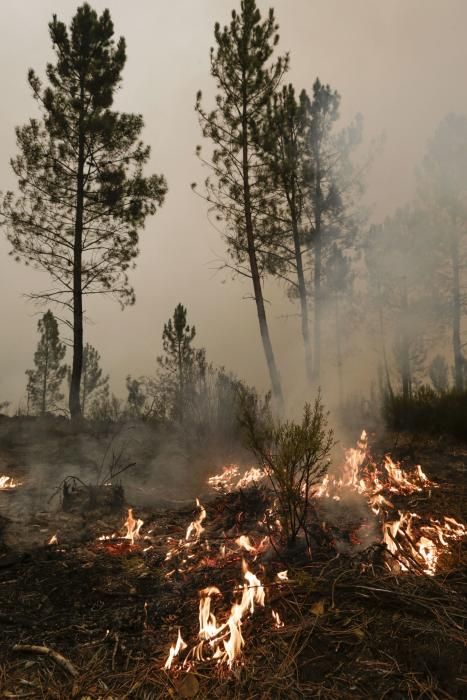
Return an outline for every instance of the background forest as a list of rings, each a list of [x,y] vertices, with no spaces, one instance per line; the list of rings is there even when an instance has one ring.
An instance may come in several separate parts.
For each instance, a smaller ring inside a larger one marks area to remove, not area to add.
[[[251,339],[255,364],[261,349],[268,379],[253,382],[263,394],[270,390],[273,411],[297,414],[304,400],[321,392],[335,422],[353,426],[381,416],[390,427],[424,429],[463,435],[466,414],[465,303],[467,116],[450,112],[438,123],[416,168],[414,196],[378,222],[366,192],[387,145],[384,135],[368,140],[363,115],[341,118],[346,95],[323,74],[311,76],[306,84],[293,82],[294,54],[283,50],[277,13],[263,10],[252,0],[244,0],[225,24],[215,24],[212,49],[205,66],[207,96],[193,86],[193,102],[199,125],[199,145],[192,143],[204,174],[185,195],[199,200],[218,236],[221,253],[213,265],[224,280],[240,279],[255,311],[259,344]],[[93,317],[86,311],[96,295],[113,296],[123,307],[136,304],[131,272],[139,255],[139,234],[170,195],[170,179],[151,173],[154,158],[143,136],[148,117],[118,110],[113,100],[128,87],[122,77],[127,58],[126,39],[117,37],[109,11],[98,12],[86,4],[79,7],[69,27],[56,15],[50,23],[51,63],[29,70],[28,83],[35,106],[34,117],[16,129],[17,147],[11,162],[14,186],[2,194],[1,223],[12,257],[42,271],[43,289],[28,293],[38,310],[38,344],[29,364],[23,397],[1,396],[3,412],[32,415],[54,414],[114,421],[128,417],[194,427],[194,433],[234,421],[239,392],[259,397],[226,367],[213,363],[187,299],[181,299],[162,328],[151,330],[161,335],[163,351],[153,348],[153,369],[142,376],[128,364],[125,393],[113,386],[101,350],[87,340]],[[287,316],[286,341],[277,343],[270,322]],[[242,335],[241,315],[231,319],[233,334]],[[124,315],[118,335],[126,336]],[[217,317],[202,322],[215,328]]]

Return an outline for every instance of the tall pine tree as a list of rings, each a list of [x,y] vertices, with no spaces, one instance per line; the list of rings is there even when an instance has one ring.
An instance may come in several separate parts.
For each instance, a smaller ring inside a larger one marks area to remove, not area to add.
[[[276,193],[272,205],[271,216],[281,234],[279,240],[273,239],[273,252],[280,256],[284,264],[281,269],[276,265],[276,276],[285,277],[290,286],[293,296],[298,296],[300,305],[301,327],[305,353],[305,365],[308,382],[312,381],[312,353],[309,322],[308,293],[305,275],[305,266],[303,226],[303,216],[305,181],[305,165],[308,159],[307,120],[308,101],[304,93],[297,99],[293,85],[289,84],[271,97],[267,109],[266,117],[261,125],[262,131],[258,133],[259,143],[264,152],[266,167],[264,171],[264,177],[273,183]]]
[[[55,54],[55,63],[48,63],[46,71],[48,85],[44,87],[33,70],[29,71],[28,80],[42,117],[16,129],[19,154],[11,163],[22,195],[17,198],[10,192],[4,197],[1,210],[15,256],[47,271],[53,280],[53,289],[33,297],[61,303],[70,311],[73,336],[73,358],[68,407],[73,418],[81,414],[80,391],[83,362],[83,297],[102,293],[114,295],[122,305],[134,303],[134,294],[127,275],[138,253],[138,231],[144,224],[147,215],[153,214],[164,198],[166,186],[163,176],[144,177],[143,168],[149,159],[150,149],[139,140],[144,123],[141,115],[120,113],[112,109],[114,95],[121,82],[121,74],[127,58],[124,38],[115,42],[113,22],[107,9],[99,16],[86,2],[76,12],[69,29],[54,14],[49,30]]]
[[[230,25],[222,27],[216,23],[214,33],[217,48],[211,50],[211,74],[215,79],[218,92],[213,111],[206,111],[202,106],[200,92],[197,98],[196,107],[204,136],[213,142],[213,152],[208,164],[212,171],[212,177],[206,180],[207,199],[227,226],[226,238],[235,271],[251,278],[262,343],[269,371],[273,394],[280,406],[283,401],[282,386],[273,350],[266,313],[262,279],[275,259],[269,254],[271,244],[265,240],[270,236],[270,224],[264,217],[266,193],[262,173],[264,167],[255,137],[269,100],[276,89],[288,64],[288,57],[270,60],[279,39],[273,9],[269,13],[267,19],[263,21],[255,0],[241,0],[239,12],[233,10]]]
[[[340,132],[335,129],[339,115],[340,95],[328,85],[316,79],[313,88],[313,95],[311,100],[304,90],[301,94],[301,101],[305,108],[308,116],[307,137],[308,141],[304,195],[305,202],[304,211],[308,220],[308,242],[313,268],[313,293],[314,315],[313,338],[313,374],[316,385],[321,379],[322,316],[325,300],[323,292],[324,263],[334,240],[354,233],[356,216],[354,197],[362,190],[361,174],[370,161],[357,174],[351,160],[352,151],[361,142],[362,128],[362,119],[359,114],[351,125]]]

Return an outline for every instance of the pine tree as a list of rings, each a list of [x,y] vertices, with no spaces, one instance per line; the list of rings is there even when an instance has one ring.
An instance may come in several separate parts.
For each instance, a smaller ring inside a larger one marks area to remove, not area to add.
[[[298,297],[300,305],[301,327],[305,353],[305,364],[308,381],[312,380],[312,354],[309,324],[308,301],[308,294],[305,276],[305,264],[303,252],[303,211],[304,169],[308,156],[307,129],[307,109],[308,103],[303,92],[300,99],[296,98],[294,87],[290,83],[270,98],[266,118],[262,124],[263,132],[258,134],[260,146],[264,151],[266,164],[265,177],[272,180],[277,193],[274,203],[274,210],[271,214],[281,231],[280,245],[274,239],[274,247],[285,262],[287,282],[291,285],[292,293]],[[284,271],[275,269],[276,276],[285,277]]]
[[[467,116],[450,114],[442,121],[429,145],[418,174],[419,184],[419,195],[424,207],[430,218],[431,226],[425,230],[425,245],[429,247],[436,262],[434,269],[434,277],[429,278],[429,285],[436,290],[444,318],[449,318],[451,327],[455,388],[460,391],[465,390],[465,369],[467,361],[463,353],[464,342],[462,324],[465,307],[465,278],[464,271],[467,260],[467,241],[465,221],[467,217],[466,192],[467,170]]]
[[[316,79],[313,88],[313,97],[311,101],[304,90],[301,94],[301,100],[304,105],[308,115],[307,137],[308,143],[308,158],[305,167],[306,171],[305,208],[309,226],[308,239],[309,250],[313,258],[314,347],[313,352],[314,367],[313,372],[315,383],[319,383],[321,371],[321,327],[323,307],[322,278],[324,258],[326,251],[326,246],[331,244],[336,237],[341,237],[353,228],[352,216],[353,194],[361,189],[361,180],[355,176],[350,157],[353,149],[360,143],[362,130],[362,120],[359,115],[347,129],[335,133],[336,122],[339,116],[340,95],[329,86]]]
[[[63,394],[59,391],[66,373],[66,365],[62,364],[66,351],[65,345],[60,342],[58,324],[50,309],[38,322],[38,330],[41,336],[34,357],[35,369],[27,370],[28,381],[27,390],[29,407],[35,412],[43,415],[56,410],[63,398]]]
[[[387,217],[383,224],[371,227],[369,236],[365,246],[365,256],[369,277],[369,286],[372,300],[376,303],[382,346],[387,388],[392,392],[390,377],[390,356],[387,350],[392,347],[394,354],[395,366],[399,377],[404,400],[409,400],[412,394],[412,389],[418,375],[422,374],[425,356],[424,340],[432,315],[432,305],[427,297],[426,272],[430,263],[431,251],[426,247],[423,234],[426,228],[426,218],[420,210],[410,206],[399,209],[392,217]]]
[[[270,61],[279,38],[273,10],[269,11],[267,19],[263,21],[255,0],[242,0],[239,12],[233,10],[230,25],[221,28],[217,22],[214,33],[217,46],[211,50],[211,75],[215,78],[218,91],[215,110],[205,111],[201,104],[201,92],[197,97],[196,107],[204,136],[212,141],[214,148],[210,162],[206,161],[214,175],[206,180],[207,199],[227,226],[226,238],[235,271],[251,278],[261,336],[274,396],[280,406],[283,401],[282,389],[269,332],[261,279],[275,263],[271,255],[270,224],[264,217],[266,192],[261,172],[264,165],[254,137],[260,127],[260,121],[264,118],[266,105],[279,84],[288,63],[288,57]]]
[[[114,295],[123,306],[134,302],[134,293],[127,276],[138,253],[138,231],[144,224],[147,215],[153,214],[164,198],[166,186],[163,176],[143,177],[143,167],[149,159],[150,151],[139,139],[144,124],[141,115],[120,113],[112,109],[114,95],[119,86],[126,59],[125,41],[122,37],[115,43],[113,23],[107,9],[100,16],[86,3],[78,8],[69,29],[54,16],[49,28],[56,60],[46,68],[48,84],[44,87],[33,70],[29,70],[28,81],[42,116],[16,129],[19,154],[11,163],[21,195],[17,198],[10,192],[5,196],[0,210],[7,227],[9,240],[16,258],[46,270],[53,280],[53,289],[33,297],[62,304],[72,314],[73,358],[69,402],[71,417],[81,415],[80,391],[83,362],[83,296],[103,293]]]
[[[175,388],[175,413],[181,418],[183,414],[183,403],[186,398],[186,394],[192,379],[195,360],[199,359],[199,354],[193,346],[193,341],[196,335],[196,328],[187,324],[187,310],[180,302],[175,308],[173,316],[164,325],[162,337],[164,354],[158,357],[158,364],[173,380]]]
[[[333,303],[334,307],[334,318],[336,361],[337,369],[339,406],[343,408],[344,396],[343,371],[343,362],[342,345],[344,336],[341,306],[345,300],[349,306],[352,295],[352,288],[354,277],[350,258],[341,249],[335,241],[331,249],[325,265],[324,274],[326,285],[326,290],[328,301]],[[348,311],[346,317],[350,316]]]
[[[429,366],[429,376],[435,390],[440,393],[446,392],[449,387],[449,369],[447,361],[443,356],[438,354],[434,357]]]
[[[90,344],[86,343],[83,352],[83,361],[80,396],[81,398],[81,407],[82,415],[85,416],[90,409],[89,401],[93,400],[99,400],[105,395],[109,395],[109,375],[103,375],[103,370],[100,365],[101,357],[97,350]],[[69,382],[71,379],[71,374],[69,371],[68,376]]]

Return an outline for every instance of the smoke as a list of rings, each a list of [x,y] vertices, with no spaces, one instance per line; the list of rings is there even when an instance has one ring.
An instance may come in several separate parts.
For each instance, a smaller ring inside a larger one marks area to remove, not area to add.
[[[216,365],[224,365],[265,391],[269,387],[249,284],[215,271],[225,252],[217,230],[206,221],[206,205],[190,193],[189,184],[204,177],[193,154],[201,133],[192,106],[199,87],[208,96],[213,87],[209,71],[209,48],[212,44],[214,23],[227,21],[237,0],[206,0],[201,4],[184,2],[182,16],[179,7],[141,1],[136,14],[126,3],[113,2],[111,12],[117,33],[126,37],[129,57],[116,108],[143,113],[146,126],[145,139],[152,147],[153,170],[166,173],[170,189],[166,204],[141,237],[141,253],[131,277],[136,286],[137,304],[123,313],[108,300],[89,302],[87,338],[101,353],[117,395],[123,395],[125,376],[149,374],[159,351],[161,327],[178,301],[186,303],[199,336]],[[365,203],[372,208],[372,221],[379,222],[415,195],[414,167],[421,162],[426,144],[444,115],[450,111],[467,113],[467,92],[458,89],[458,68],[466,63],[467,49],[462,32],[467,20],[467,8],[463,0],[453,0],[449,9],[435,0],[395,1],[383,5],[357,0],[351,3],[295,0],[293,15],[286,0],[259,1],[263,13],[273,4],[280,26],[281,46],[291,51],[290,81],[309,90],[316,75],[342,94],[342,125],[347,124],[359,111],[364,115],[366,144],[383,132],[387,134],[386,148],[374,164],[368,177]],[[51,54],[47,25],[57,8],[49,1],[28,4],[27,15],[21,2],[8,8],[8,28],[0,47],[3,64],[10,68],[1,75],[3,93],[10,96],[4,107],[1,134],[0,190],[15,186],[8,160],[16,152],[14,127],[37,113],[25,81],[29,65],[41,74]],[[31,290],[47,287],[47,277],[15,265],[7,255],[8,247],[2,235],[0,242],[2,284],[9,302],[0,306],[0,323],[2,328],[0,401],[10,399],[14,410],[24,393],[24,370],[31,365],[35,341],[35,311],[22,296]],[[278,363],[292,404],[302,403],[308,392],[301,390],[304,375],[299,325],[292,316],[297,310],[284,299],[283,288],[268,284],[268,311]],[[353,340],[345,365],[345,395],[368,388],[367,367],[376,368],[379,352],[374,331]],[[338,395],[333,343],[322,381],[332,404]],[[74,0],[61,0],[58,18],[68,21],[77,8]],[[99,12],[107,5],[103,0],[92,3]],[[176,26],[178,39],[174,42],[172,28]]]

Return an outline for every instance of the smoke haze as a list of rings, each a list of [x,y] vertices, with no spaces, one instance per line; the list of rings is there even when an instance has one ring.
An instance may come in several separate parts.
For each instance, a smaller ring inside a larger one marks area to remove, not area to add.
[[[191,192],[190,184],[206,177],[195,156],[195,146],[202,141],[194,106],[196,90],[202,89],[207,104],[213,95],[213,81],[209,73],[209,54],[215,22],[226,23],[237,0],[177,0],[171,3],[117,0],[93,0],[92,5],[98,12],[109,6],[117,35],[126,37],[128,58],[115,107],[144,115],[144,139],[153,149],[149,172],[165,173],[170,189],[165,203],[141,235],[141,253],[130,278],[136,289],[136,305],[121,312],[117,304],[103,298],[87,304],[86,340],[99,349],[104,370],[110,373],[113,391],[123,396],[125,375],[151,374],[160,351],[162,326],[179,300],[188,307],[189,321],[197,327],[197,344],[207,347],[209,360],[224,365],[261,389],[269,385],[249,282],[233,281],[227,273],[216,271],[226,252],[220,235],[209,222],[206,203]],[[467,64],[467,4],[461,0],[392,0],[383,4],[364,0],[300,0],[259,1],[263,13],[273,4],[280,30],[279,52],[291,52],[291,69],[286,80],[310,92],[316,76],[341,94],[341,125],[347,124],[358,113],[364,114],[364,149],[384,132],[386,145],[369,172],[365,200],[375,223],[415,195],[414,170],[439,122],[448,112],[467,113],[467,92],[457,78]],[[14,128],[35,115],[35,107],[26,78],[29,66],[41,76],[52,53],[47,25],[54,12],[68,24],[77,7],[76,0],[1,3],[0,57],[3,68],[0,78],[3,98],[0,137],[0,191],[16,187],[8,161],[16,152]],[[0,291],[5,303],[0,304],[0,326],[3,331],[0,346],[0,400],[10,400],[14,409],[25,394],[25,370],[31,366],[36,342],[37,309],[22,296],[29,291],[47,288],[47,276],[15,263],[8,256],[9,247],[3,234],[0,238]],[[304,381],[303,350],[296,310],[277,285],[267,284],[266,293],[275,353],[292,402],[299,399]],[[365,352],[357,349],[351,370],[356,384],[367,369]]]

